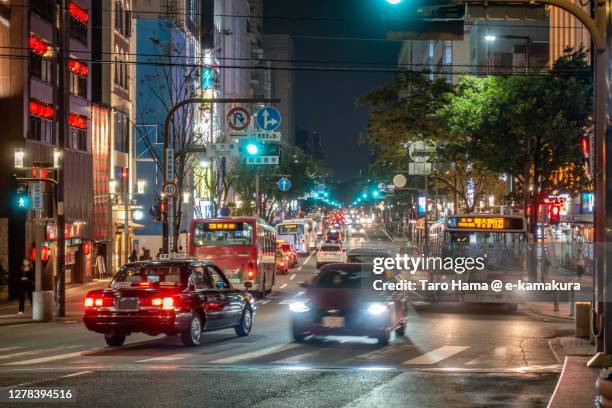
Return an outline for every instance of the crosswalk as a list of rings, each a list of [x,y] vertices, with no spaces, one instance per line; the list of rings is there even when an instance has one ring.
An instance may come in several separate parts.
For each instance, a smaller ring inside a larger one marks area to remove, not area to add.
[[[382,348],[368,342],[346,343],[313,342],[270,344],[262,347],[252,343],[237,343],[230,349],[204,346],[196,349],[183,349],[179,346],[158,348],[152,345],[144,347],[139,343],[129,344],[121,348],[105,348],[87,349],[81,345],[43,349],[30,349],[19,347],[4,348],[0,353],[0,370],[21,367],[55,367],[59,365],[72,367],[96,365],[101,367],[131,365],[142,366],[168,363],[188,366],[201,365],[267,365],[277,367],[303,365],[311,367],[322,366],[333,366],[351,368],[377,365],[402,369],[419,368],[439,368],[488,369],[501,369],[545,367],[559,367],[558,361],[551,349],[543,353],[541,348],[537,359],[533,362],[526,361],[519,347],[503,346],[461,345],[443,345],[429,349],[424,349],[406,341]]]

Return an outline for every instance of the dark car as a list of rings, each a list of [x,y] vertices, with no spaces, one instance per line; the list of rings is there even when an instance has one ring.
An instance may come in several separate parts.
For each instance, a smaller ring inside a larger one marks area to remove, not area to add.
[[[323,267],[310,283],[301,283],[304,291],[294,299],[290,305],[292,320],[292,333],[295,341],[301,342],[309,335],[364,336],[377,338],[380,345],[385,345],[389,343],[392,330],[400,337],[405,334],[407,298],[399,294],[372,290],[367,280],[373,277],[370,266],[356,263],[336,263]],[[389,280],[394,278],[383,277],[382,280]]]
[[[135,262],[124,265],[107,288],[89,292],[84,301],[84,312],[83,321],[89,330],[104,334],[107,344],[111,346],[119,346],[123,344],[127,335],[138,332],[153,335],[165,334],[170,336],[180,334],[184,345],[189,346],[199,346],[202,332],[228,328],[234,328],[237,336],[247,336],[251,331],[255,307],[253,297],[247,292],[233,288],[221,270],[211,261],[188,260],[166,260]],[[247,288],[252,286],[252,282],[244,282]]]

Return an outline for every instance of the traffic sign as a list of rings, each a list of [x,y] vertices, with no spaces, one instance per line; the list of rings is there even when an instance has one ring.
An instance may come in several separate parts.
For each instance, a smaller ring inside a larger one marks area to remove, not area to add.
[[[282,137],[281,132],[271,131],[260,131],[258,132],[237,132],[229,133],[229,138],[241,139],[245,138],[252,139],[260,141],[269,142],[280,142]]]
[[[257,124],[260,129],[266,131],[273,131],[277,129],[280,125],[282,120],[280,112],[276,108],[272,107],[266,107],[259,111],[256,118]]]
[[[280,191],[286,192],[287,191],[291,188],[291,182],[288,178],[284,177],[280,179],[279,179],[277,183],[277,185]]]
[[[244,130],[249,126],[250,122],[250,114],[245,108],[239,107],[233,107],[227,114],[226,119],[229,127],[235,130]]]
[[[174,176],[174,157],[175,157],[173,148],[167,148],[165,152],[165,160],[166,164],[165,173],[165,180],[168,181],[173,181],[175,177]]]
[[[209,145],[207,152],[207,156],[213,156],[218,158],[220,157],[235,156],[239,156],[239,148],[238,150],[239,145],[236,143],[215,143]]]
[[[42,210],[43,208],[42,182],[34,182],[32,185],[32,208],[35,210]]]
[[[162,188],[162,192],[166,197],[170,197],[171,198],[176,196],[178,192],[178,190],[177,185],[173,182],[167,182],[163,184]]]
[[[402,174],[398,174],[393,177],[393,185],[398,188],[402,188],[406,185],[407,181],[406,177]]]
[[[257,157],[247,157],[246,160],[246,164],[251,165],[278,165],[279,163],[279,156],[261,156]]]

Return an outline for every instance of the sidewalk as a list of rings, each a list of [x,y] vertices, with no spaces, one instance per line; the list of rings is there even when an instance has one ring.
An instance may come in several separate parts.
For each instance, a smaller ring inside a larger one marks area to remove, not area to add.
[[[56,318],[56,320],[73,320],[81,318],[82,308],[82,300],[89,291],[106,287],[109,283],[111,278],[96,280],[83,284],[78,284],[72,285],[66,288],[66,317],[62,318]],[[5,326],[35,323],[32,319],[32,309],[28,299],[26,301],[25,314],[18,315],[18,300],[11,300],[9,301],[0,303],[0,327]]]
[[[572,356],[568,356],[565,360],[563,369],[554,392],[548,404],[548,408],[558,408],[593,407],[596,395],[595,384],[599,375],[599,369],[591,368],[585,366],[591,357]]]
[[[571,321],[575,320],[574,317],[569,315],[569,302],[559,302],[559,310],[554,312],[554,305],[552,301],[548,300],[546,301],[534,301],[526,302],[525,306],[534,313],[542,316],[547,317],[567,320]]]

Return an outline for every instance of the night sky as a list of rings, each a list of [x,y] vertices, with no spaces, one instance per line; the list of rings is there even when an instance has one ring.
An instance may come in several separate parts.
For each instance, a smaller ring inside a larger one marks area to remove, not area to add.
[[[401,42],[384,41],[383,18],[384,0],[264,0],[264,33],[288,33],[294,37],[294,59],[309,62],[299,63],[299,67],[347,67],[368,69],[395,68]],[[341,72],[299,71],[295,74],[295,123],[297,127],[320,133],[326,162],[334,170],[335,176],[343,180],[349,180],[359,175],[359,170],[367,170],[369,147],[357,143],[358,135],[365,127],[368,116],[366,108],[357,108],[355,103],[358,97],[391,81],[393,74],[388,72]]]

